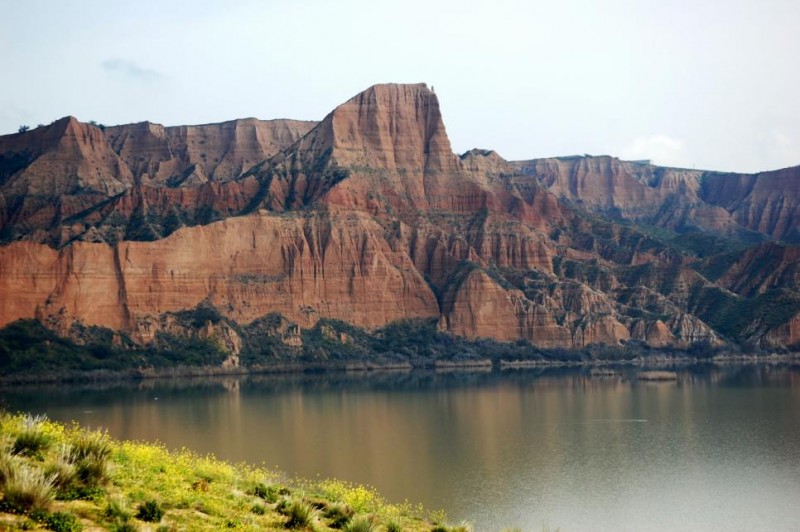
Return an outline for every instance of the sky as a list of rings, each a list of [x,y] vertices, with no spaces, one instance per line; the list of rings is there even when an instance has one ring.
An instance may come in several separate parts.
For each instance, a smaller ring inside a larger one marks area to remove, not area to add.
[[[606,154],[628,159],[651,159],[655,164],[728,171],[752,172],[800,165],[800,0],[596,0],[526,1],[378,0],[126,1],[0,0],[0,73],[0,134],[14,133],[23,124],[34,127],[68,115],[109,125],[148,120],[166,125],[210,123],[244,117],[321,119],[336,106],[375,83],[426,83],[435,88],[454,151],[460,153],[475,147],[493,149],[508,160],[579,154]]]

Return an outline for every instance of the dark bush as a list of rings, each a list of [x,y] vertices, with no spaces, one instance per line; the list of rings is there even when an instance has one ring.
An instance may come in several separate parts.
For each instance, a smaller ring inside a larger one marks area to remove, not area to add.
[[[151,500],[140,504],[135,518],[148,522],[159,522],[163,516],[164,511],[156,501]]]
[[[70,513],[64,512],[55,512],[48,515],[44,520],[44,524],[47,529],[57,532],[80,532],[83,528],[76,516]]]

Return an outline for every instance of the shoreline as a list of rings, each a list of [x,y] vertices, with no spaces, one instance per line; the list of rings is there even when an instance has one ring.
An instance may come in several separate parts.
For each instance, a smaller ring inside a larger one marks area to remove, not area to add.
[[[315,362],[311,363],[279,363],[275,364],[231,367],[207,366],[178,366],[159,368],[134,368],[123,370],[73,370],[54,373],[0,375],[0,386],[86,382],[141,381],[147,380],[260,375],[292,375],[334,373],[346,374],[401,373],[432,370],[437,373],[458,372],[486,372],[549,368],[584,368],[615,367],[662,368],[666,366],[679,366],[684,367],[706,364],[724,365],[747,364],[800,364],[800,353],[780,354],[773,353],[769,355],[718,355],[707,358],[683,356],[652,356],[623,360],[532,360],[526,359],[510,360],[474,359],[458,361],[446,360],[425,361],[415,364],[409,361],[388,363],[368,361]]]

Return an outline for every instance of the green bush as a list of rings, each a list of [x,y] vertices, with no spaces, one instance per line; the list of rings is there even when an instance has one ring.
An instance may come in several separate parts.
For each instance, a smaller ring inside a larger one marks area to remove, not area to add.
[[[281,493],[278,487],[272,485],[268,486],[262,483],[259,483],[254,487],[253,492],[254,495],[270,503],[274,503],[277,502],[278,498]]]
[[[139,505],[137,515],[136,513],[136,518],[147,522],[159,522],[163,516],[164,511],[156,501],[150,500]]]
[[[138,529],[134,523],[126,521],[119,521],[112,523],[109,527],[110,532],[137,532]]]
[[[56,499],[66,501],[75,500],[99,500],[106,493],[100,486],[84,486],[74,483],[65,487],[58,489],[56,493]]]
[[[70,513],[64,512],[55,512],[48,515],[44,520],[44,524],[47,529],[57,532],[80,532],[83,528],[76,516]]]
[[[266,509],[264,505],[258,504],[254,504],[251,508],[251,512],[257,515],[263,515],[266,513]]]

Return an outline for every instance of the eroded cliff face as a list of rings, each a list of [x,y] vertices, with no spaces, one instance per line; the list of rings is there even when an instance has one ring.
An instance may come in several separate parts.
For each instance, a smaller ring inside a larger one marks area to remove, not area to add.
[[[116,245],[78,242],[57,251],[40,244],[20,242],[0,248],[0,326],[20,318],[36,318],[65,334],[75,322],[126,331],[143,344],[153,341],[157,332],[171,331],[163,315],[210,304],[232,321],[245,324],[274,312],[303,327],[313,326],[319,318],[333,318],[371,329],[407,318],[439,318],[447,331],[472,338],[486,337],[509,341],[524,339],[542,347],[580,347],[594,343],[617,345],[633,337],[657,346],[665,343],[658,320],[631,319],[623,314],[612,295],[596,291],[578,281],[566,281],[552,274],[553,246],[534,233],[517,240],[515,231],[503,236],[498,227],[487,226],[488,238],[482,234],[463,239],[422,228],[413,229],[402,224],[387,228],[360,211],[299,217],[263,213],[234,218],[201,227],[185,228],[157,242],[122,242]],[[502,286],[487,274],[487,267],[514,270],[534,270],[550,276],[551,288],[528,294],[511,286]],[[690,345],[684,321],[697,319],[681,317],[674,345]],[[439,302],[433,291],[443,293]],[[469,263],[467,274],[459,272]]]
[[[750,248],[734,257],[728,255],[727,260],[733,259],[723,275],[718,280],[718,284],[731,291],[746,297],[751,297],[764,294],[775,288],[781,288],[794,291],[800,290],[800,248],[794,246],[782,245],[774,243],[769,243]]]
[[[710,204],[716,205],[730,212],[735,222],[752,231],[778,239],[800,242],[800,234],[798,230],[800,221],[800,165],[789,168],[750,175],[746,174],[729,174],[711,173],[704,178],[701,192],[703,200]]]
[[[253,199],[260,189],[252,178],[232,182],[248,169],[294,143],[317,123],[308,121],[246,119],[208,125],[167,127],[147,122],[111,127],[80,123],[72,116],[24,133],[0,137],[0,233],[5,241],[22,238],[59,247],[73,239],[114,242],[125,239],[152,240],[165,236],[183,225],[196,225],[239,214]]]
[[[267,121],[248,118],[215,124],[167,127],[147,122],[105,128],[105,133],[108,143],[129,167],[138,183],[149,183],[171,186],[193,186],[209,182],[224,182],[238,177],[251,167],[267,159],[295,142],[315,126],[317,122],[288,120],[271,120]]]
[[[618,346],[637,341],[652,347],[706,345],[745,341],[773,349],[797,343],[797,275],[800,256],[792,246],[768,246],[719,254],[687,253],[679,241],[661,237],[663,230],[704,230],[732,237],[743,231],[789,234],[797,228],[788,207],[759,210],[752,206],[773,193],[762,192],[763,176],[724,182],[739,192],[736,200],[716,184],[717,174],[652,167],[605,157],[555,159],[510,163],[491,150],[472,150],[458,157],[451,150],[435,94],[423,85],[378,85],[342,104],[319,123],[246,120],[208,126],[165,128],[148,122],[105,129],[73,123],[74,137],[56,136],[83,154],[105,154],[95,185],[86,177],[37,174],[36,161],[69,152],[41,146],[39,159],[3,158],[4,191],[41,190],[43,195],[2,196],[0,210],[10,242],[0,248],[0,326],[21,318],[35,318],[66,335],[76,323],[123,331],[142,344],[152,343],[160,332],[211,339],[236,357],[241,341],[229,323],[247,324],[280,314],[280,325],[266,331],[288,345],[302,344],[298,331],[328,317],[372,330],[402,319],[438,319],[440,329],[465,337],[529,342],[543,348],[579,348],[594,344]],[[172,317],[179,312],[200,307],[215,308],[228,322],[203,324],[196,332]],[[620,218],[659,228],[662,233],[638,229]],[[107,184],[101,176],[122,167]],[[17,147],[21,136],[0,139]],[[772,189],[790,187],[785,176]],[[40,199],[58,193],[55,203]],[[776,222],[758,226],[765,217]]]
[[[133,184],[133,176],[125,164],[107,143],[102,130],[95,126],[81,123],[73,117],[65,117],[51,124],[23,133],[0,137],[0,152],[2,156],[0,183],[4,197],[53,197],[75,194],[79,192],[109,196],[122,192]]]
[[[408,317],[439,317],[435,297],[406,254],[391,249],[384,240],[382,227],[369,218],[356,214],[339,217],[284,218],[263,213],[182,230],[157,242],[124,242],[117,245],[76,243],[57,252],[43,245],[21,242],[0,248],[1,326],[15,319],[35,317],[67,331],[73,320],[130,332],[143,342],[151,341],[162,325],[158,317],[165,313],[194,308],[205,301],[233,320],[244,324],[275,311],[304,326],[313,325],[319,317],[335,318],[370,328]]]
[[[512,162],[512,166],[523,174],[534,177],[560,198],[597,213],[682,232],[701,230],[731,237],[743,236],[798,240],[797,230],[800,220],[797,213],[800,200],[800,166],[755,174],[736,174],[660,167],[603,156],[578,156]]]

